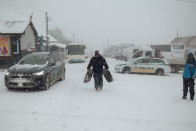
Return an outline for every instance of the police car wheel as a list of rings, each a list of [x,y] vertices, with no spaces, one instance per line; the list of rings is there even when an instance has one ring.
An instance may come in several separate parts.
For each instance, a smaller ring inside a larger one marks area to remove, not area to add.
[[[122,71],[123,74],[128,73],[126,74],[130,73],[131,68],[129,67],[124,67]]]
[[[164,74],[164,70],[163,69],[160,69],[156,70],[155,74],[159,76],[162,76]]]

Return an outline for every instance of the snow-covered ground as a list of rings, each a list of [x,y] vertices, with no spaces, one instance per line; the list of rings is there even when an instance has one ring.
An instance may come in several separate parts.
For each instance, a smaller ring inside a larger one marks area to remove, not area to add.
[[[114,82],[108,84],[104,78],[104,86],[103,91],[95,92],[93,78],[89,84],[84,84],[83,80],[88,62],[77,64],[70,64],[66,63],[66,80],[58,82],[48,90],[44,91],[25,91],[17,90],[13,91],[7,90],[4,84],[4,72],[0,72],[0,82],[1,86],[0,91],[0,131],[79,131],[196,131],[196,101],[184,100],[181,99],[182,95],[182,73],[174,74],[169,74],[169,76],[161,76],[142,74],[125,74],[115,73],[114,68],[115,65],[122,62],[111,59],[106,59],[110,67],[110,70],[114,78]]]

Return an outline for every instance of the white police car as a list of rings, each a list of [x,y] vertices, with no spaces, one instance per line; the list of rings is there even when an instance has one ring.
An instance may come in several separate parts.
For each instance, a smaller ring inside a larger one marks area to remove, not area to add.
[[[171,66],[165,59],[153,58],[141,58],[134,60],[128,63],[116,65],[115,68],[116,72],[127,73],[147,73],[159,75],[165,75],[171,72]]]

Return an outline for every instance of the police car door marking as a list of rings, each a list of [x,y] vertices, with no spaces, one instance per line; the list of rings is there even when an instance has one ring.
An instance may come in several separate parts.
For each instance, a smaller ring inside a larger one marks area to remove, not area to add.
[[[154,72],[154,68],[152,67],[145,67],[147,68],[143,67],[139,67],[139,70],[133,70],[131,71],[140,72]]]

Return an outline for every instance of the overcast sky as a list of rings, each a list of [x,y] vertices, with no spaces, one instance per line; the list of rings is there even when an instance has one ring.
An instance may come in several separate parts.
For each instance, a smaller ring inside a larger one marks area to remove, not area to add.
[[[83,42],[90,46],[95,48],[102,49],[104,43],[105,47],[108,39],[109,45],[125,43],[142,44],[168,44],[173,38],[177,36],[177,27],[179,32],[179,36],[196,36],[196,0],[32,0],[25,0],[30,3],[29,8],[31,5],[35,9],[41,11],[43,17],[46,10],[52,19],[49,24],[49,28],[53,28],[55,26],[62,28],[66,36],[71,39],[73,38],[73,34],[75,34],[75,41]],[[34,15],[34,19],[37,17]],[[16,1],[21,1],[19,0],[13,0]]]

